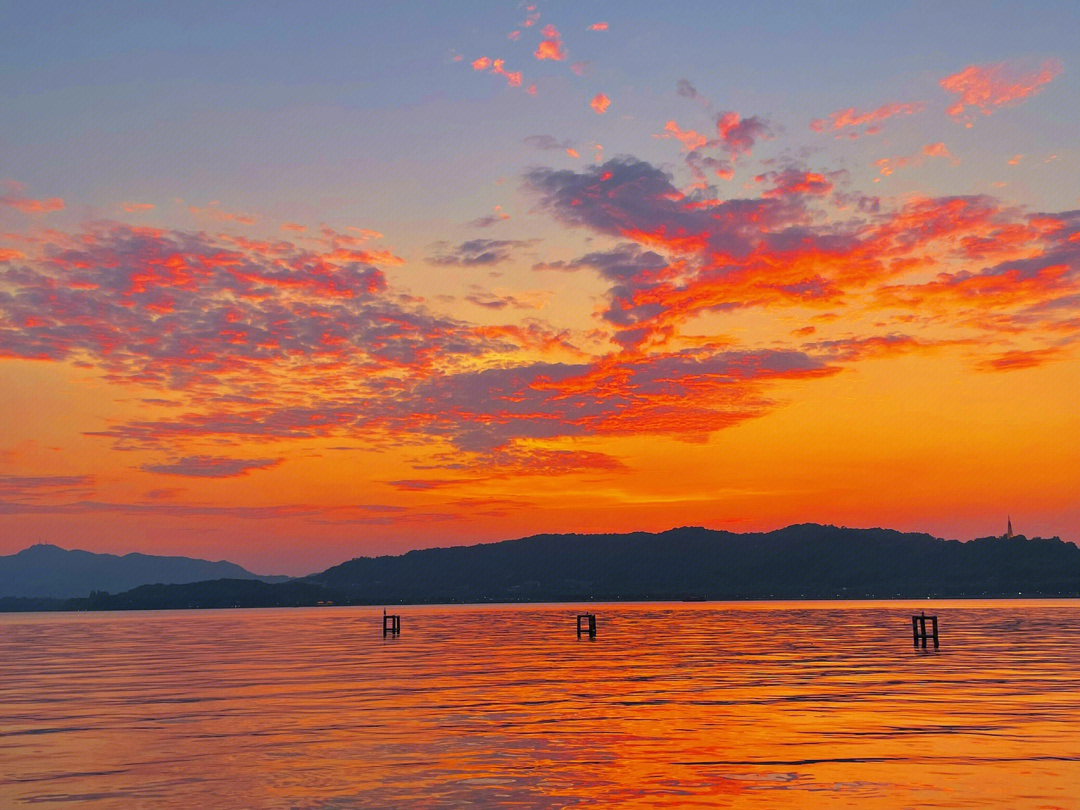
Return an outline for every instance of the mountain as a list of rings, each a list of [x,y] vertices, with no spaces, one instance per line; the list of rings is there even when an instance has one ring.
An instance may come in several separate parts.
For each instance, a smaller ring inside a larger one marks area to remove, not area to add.
[[[737,534],[690,527],[655,534],[543,535],[493,544],[419,550],[395,557],[357,558],[305,579],[334,591],[338,600],[370,603],[614,599],[734,599],[953,596],[1080,595],[1080,547],[1057,539],[985,538],[964,542],[884,529],[853,529],[804,523],[768,533]]]
[[[121,556],[65,549],[49,544],[35,544],[13,555],[0,556],[0,597],[38,598],[42,597],[57,598],[86,597],[93,591],[116,593],[127,591],[142,585],[160,583],[184,583],[226,578],[283,582],[288,577],[261,577],[227,561],[209,561],[184,557],[170,557],[133,553]]]
[[[884,529],[853,529],[804,523],[768,533],[737,534],[690,527],[659,533],[542,535],[496,543],[412,551],[402,555],[354,559],[314,575],[277,584],[257,581],[249,572],[197,583],[145,585],[123,593],[102,593],[110,588],[97,585],[88,597],[63,599],[0,598],[0,610],[102,610],[366,604],[622,600],[981,597],[1050,596],[1080,597],[1080,548],[1057,538],[991,537],[964,542]],[[25,550],[41,557],[75,554],[50,547]],[[232,565],[174,558],[145,558],[151,560],[179,559],[208,566]],[[82,582],[93,578],[81,570]]]

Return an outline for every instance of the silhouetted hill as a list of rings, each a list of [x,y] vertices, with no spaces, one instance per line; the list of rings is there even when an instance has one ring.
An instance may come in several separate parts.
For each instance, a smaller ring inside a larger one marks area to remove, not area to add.
[[[276,582],[286,581],[288,577],[261,577],[227,561],[209,561],[184,557],[170,557],[133,553],[122,556],[63,549],[51,544],[36,544],[13,555],[0,556],[0,597],[39,598],[55,598],[86,597],[91,591],[124,592],[145,584],[185,583],[226,578],[239,579],[257,579]]]
[[[851,529],[805,523],[766,533],[739,534],[688,527],[655,534],[641,532],[617,535],[542,535],[500,543],[413,551],[397,557],[358,558],[306,578],[336,591],[339,599],[368,603],[609,599],[714,599],[957,596],[1080,595],[1080,547],[1057,539],[984,538],[964,543],[884,529]]]
[[[188,584],[148,585],[115,595],[96,593],[81,599],[0,599],[0,610],[97,610],[294,606],[324,603],[357,604],[614,600],[865,598],[1080,596],[1080,547],[1057,539],[985,538],[964,542],[884,529],[852,529],[806,523],[767,533],[738,534],[685,527],[655,534],[543,535],[491,544],[410,551],[404,555],[354,559],[308,577],[279,584],[232,578]]]

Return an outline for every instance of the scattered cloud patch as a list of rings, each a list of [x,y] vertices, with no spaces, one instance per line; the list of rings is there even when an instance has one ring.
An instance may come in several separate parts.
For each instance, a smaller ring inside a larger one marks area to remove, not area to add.
[[[1044,89],[1046,85],[1062,73],[1063,69],[1062,63],[1056,59],[1048,59],[1036,68],[1026,67],[1018,63],[1008,61],[990,64],[971,65],[956,73],[941,79],[939,83],[942,88],[958,97],[946,112],[955,119],[961,119],[970,124],[972,119],[967,113],[969,107],[984,115],[989,115],[998,107],[1019,103]]]
[[[181,457],[170,462],[155,464],[146,464],[141,467],[144,471],[160,474],[206,478],[222,478],[244,476],[253,470],[268,469],[279,465],[284,459],[280,457],[272,458],[241,459],[203,455]]]

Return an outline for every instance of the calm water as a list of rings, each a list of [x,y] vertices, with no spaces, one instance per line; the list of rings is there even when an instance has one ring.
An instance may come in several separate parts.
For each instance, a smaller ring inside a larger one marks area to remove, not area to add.
[[[574,606],[402,607],[402,637],[382,640],[380,610],[365,608],[0,616],[0,807],[217,808],[682,807],[937,807],[1080,808],[1080,602],[923,602],[916,607],[940,615],[942,649],[912,650],[909,603],[822,603],[598,605],[599,638],[577,640]]]

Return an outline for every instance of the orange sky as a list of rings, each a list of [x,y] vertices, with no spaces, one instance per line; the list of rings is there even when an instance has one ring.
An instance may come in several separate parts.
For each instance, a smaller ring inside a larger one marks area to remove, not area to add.
[[[147,82],[134,90],[109,71],[122,52],[105,40],[70,50],[70,59],[103,72],[89,108],[47,61],[19,63],[25,92],[8,89],[18,114],[4,124],[0,231],[0,554],[40,541],[98,551],[172,553],[233,560],[261,572],[306,573],[354,556],[547,532],[660,530],[683,524],[754,531],[807,521],[916,530],[963,539],[1002,532],[1008,514],[1019,532],[1080,540],[1080,221],[1078,132],[1068,39],[1020,48],[995,40],[914,66],[886,47],[862,76],[789,99],[795,63],[761,67],[757,95],[723,78],[725,66],[687,31],[655,30],[629,6],[624,19],[597,20],[554,9],[471,28],[413,19],[437,60],[379,73],[376,50],[347,56],[368,84],[311,79],[320,103],[292,95],[293,83],[238,73],[242,96],[192,70],[193,88],[206,81],[198,145],[160,126],[164,96],[180,122],[189,96],[168,78],[169,32],[144,54]],[[247,45],[254,62],[274,71],[269,28]],[[97,138],[108,121],[127,146],[121,158]],[[59,44],[72,33],[35,19],[37,38]],[[647,42],[657,63],[647,76],[629,51]],[[411,12],[387,21],[387,50]],[[680,48],[702,60],[697,74],[676,55]],[[836,54],[820,56],[819,71],[836,68]]]

